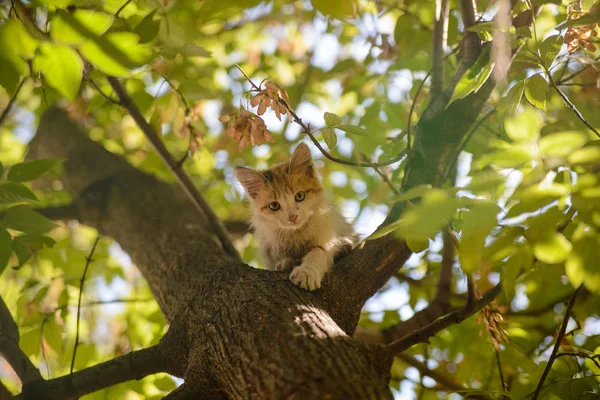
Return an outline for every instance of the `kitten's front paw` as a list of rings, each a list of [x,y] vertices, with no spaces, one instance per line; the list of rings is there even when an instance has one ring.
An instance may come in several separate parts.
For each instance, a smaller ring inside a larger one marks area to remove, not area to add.
[[[311,291],[315,290],[320,288],[322,278],[322,274],[318,271],[312,268],[308,268],[302,265],[295,268],[290,275],[290,280],[296,285],[306,290]]]
[[[300,263],[298,260],[291,258],[284,258],[276,263],[275,268],[276,271],[287,271],[292,269],[292,268]]]

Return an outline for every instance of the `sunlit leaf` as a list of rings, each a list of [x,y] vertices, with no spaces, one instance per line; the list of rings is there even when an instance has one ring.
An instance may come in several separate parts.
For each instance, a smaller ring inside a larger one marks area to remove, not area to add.
[[[44,339],[50,346],[54,351],[59,352],[61,351],[63,342],[62,337],[62,327],[58,325],[53,315],[48,320],[44,327]]]
[[[0,205],[9,204],[19,202],[30,202],[32,201],[37,202],[39,201],[33,192],[28,188],[24,185],[20,183],[15,183],[10,182],[6,183],[0,184]]]
[[[340,124],[342,125],[337,125],[335,128],[343,131],[353,135],[365,136],[369,136],[369,132],[366,130],[360,127],[352,125]]]
[[[524,111],[510,117],[506,117],[504,124],[506,133],[512,140],[520,142],[531,142],[537,139],[540,130],[543,124],[540,114],[534,109],[530,107],[525,107]]]
[[[76,45],[82,44],[87,39],[98,37],[106,32],[110,27],[114,20],[114,16],[98,11],[83,9],[79,8],[71,12],[59,9],[56,14],[52,19],[50,30],[50,34],[53,40],[67,44]]]
[[[342,122],[341,118],[337,115],[333,113],[327,112],[324,113],[324,118],[325,122],[328,127],[333,127],[337,125],[340,125]]]
[[[153,40],[157,35],[160,29],[160,20],[154,20],[154,17],[158,9],[154,9],[154,10],[144,17],[140,23],[136,27],[133,32],[140,36],[140,42],[141,44],[149,42]]]
[[[555,133],[542,137],[539,141],[538,146],[541,152],[545,156],[554,156],[563,157],[567,156],[584,145],[588,140],[587,135],[580,131],[565,131]]]
[[[545,263],[554,264],[564,261],[568,256],[572,248],[571,244],[563,234],[552,230],[552,227],[547,227],[547,230],[535,232],[528,231],[524,234],[532,244],[534,254],[537,259]]]
[[[18,231],[34,234],[44,233],[50,231],[55,225],[50,220],[26,206],[21,205],[8,209],[5,213],[2,220],[12,228]]]
[[[539,50],[543,61],[546,68],[550,68],[556,57],[560,51],[563,43],[563,35],[552,35],[543,40],[539,45]]]
[[[525,80],[525,90],[524,92],[526,97],[532,105],[540,109],[545,110],[546,108],[546,98],[549,86],[545,79],[539,74],[535,74]]]
[[[533,264],[533,254],[528,246],[519,246],[516,252],[509,258],[504,267],[501,277],[503,291],[509,301],[515,296],[515,286],[517,278]]]
[[[67,46],[61,45],[55,45],[48,43],[43,43],[40,47],[40,53],[36,55],[33,65],[35,70],[42,73],[47,83],[69,100],[73,101],[79,90],[81,83],[83,72],[83,61],[76,51]]]
[[[582,284],[589,290],[595,292],[600,292],[600,265],[598,261],[600,258],[600,236],[597,231],[593,230],[587,229],[581,224],[580,229],[573,234],[573,248],[565,264],[565,270],[568,277],[573,286],[578,286]]]
[[[466,273],[472,273],[476,271],[480,265],[484,250],[486,238],[492,229],[497,223],[497,215],[499,211],[499,207],[492,203],[481,203],[471,207],[469,211],[461,213],[462,219],[462,231],[459,249],[459,257],[463,271]]]
[[[46,173],[54,169],[64,161],[63,159],[38,159],[36,160],[26,161],[13,165],[10,169],[8,175],[8,179],[13,182],[25,182],[32,181],[37,179]]]
[[[329,149],[334,149],[337,145],[337,137],[332,127],[327,127],[322,129],[323,138]]]
[[[392,198],[392,201],[397,202],[409,200],[422,196],[432,190],[432,186],[428,184],[423,184],[425,185],[420,185],[412,188],[401,194]]]
[[[518,81],[498,103],[497,108],[497,112],[501,115],[511,115],[515,113],[519,106],[523,95],[525,90],[525,85],[523,81]]]
[[[448,106],[455,101],[463,98],[473,92],[477,92],[485,82],[486,82],[492,71],[494,66],[494,62],[490,60],[490,55],[489,48],[486,48],[481,54],[477,60],[467,71],[462,77],[457,84],[450,100]]]
[[[152,56],[151,48],[138,43],[139,39],[138,35],[130,32],[110,32],[94,40],[88,40],[82,44],[81,51],[88,61],[101,71],[107,74],[119,77],[125,77],[129,75],[130,69],[142,66],[149,61]]]

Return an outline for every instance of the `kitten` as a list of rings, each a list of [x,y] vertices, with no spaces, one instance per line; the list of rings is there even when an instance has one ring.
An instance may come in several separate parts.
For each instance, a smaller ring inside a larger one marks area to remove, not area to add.
[[[311,291],[320,287],[323,276],[333,264],[335,257],[347,253],[358,244],[358,237],[351,226],[340,213],[327,203],[322,185],[315,171],[309,147],[303,143],[297,146],[290,160],[275,165],[267,170],[257,171],[242,167],[236,168],[236,175],[248,194],[251,202],[253,214],[252,221],[259,244],[261,256],[268,270],[291,271],[290,280],[301,288]]]

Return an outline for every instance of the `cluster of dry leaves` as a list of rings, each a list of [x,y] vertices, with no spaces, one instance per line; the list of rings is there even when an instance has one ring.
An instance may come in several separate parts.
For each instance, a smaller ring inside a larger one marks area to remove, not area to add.
[[[226,131],[226,135],[231,137],[238,141],[238,151],[242,151],[247,146],[255,146],[260,145],[264,142],[274,142],[274,138],[268,130],[264,121],[260,116],[264,114],[269,108],[275,112],[277,118],[281,121],[281,115],[287,115],[291,118],[287,103],[289,97],[285,90],[281,88],[275,83],[271,81],[267,81],[264,86],[264,89],[259,89],[257,94],[251,99],[250,104],[253,107],[257,107],[257,115],[251,112],[242,107],[239,112],[221,116],[219,119],[222,123],[229,123],[228,128]]]
[[[596,51],[596,47],[591,41],[591,37],[596,37],[597,33],[595,30],[595,25],[588,25],[590,26],[574,27],[569,27],[565,35],[563,42],[567,44],[567,48],[570,53],[574,52],[580,48],[580,46],[585,48],[589,51],[594,52]]]

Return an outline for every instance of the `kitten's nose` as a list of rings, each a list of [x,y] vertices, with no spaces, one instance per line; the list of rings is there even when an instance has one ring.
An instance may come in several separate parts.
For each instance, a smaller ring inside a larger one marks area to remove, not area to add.
[[[297,219],[297,215],[290,215],[289,217],[288,215],[288,220],[292,222],[293,223],[295,223]]]

